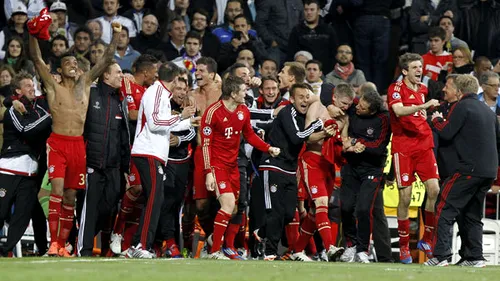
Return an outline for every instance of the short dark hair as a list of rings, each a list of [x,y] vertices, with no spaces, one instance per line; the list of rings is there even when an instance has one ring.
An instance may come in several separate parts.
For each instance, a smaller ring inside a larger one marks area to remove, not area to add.
[[[186,43],[189,38],[197,39],[198,40],[200,45],[202,45],[202,37],[200,33],[194,30],[190,30],[187,34],[185,38],[185,41]]]
[[[130,37],[129,32],[129,30],[126,26],[122,25],[122,31],[126,31],[127,35],[127,37]]]
[[[454,27],[454,23],[453,18],[452,18],[448,16],[444,15],[440,17],[438,21],[438,25],[440,24],[443,19],[449,19]]]
[[[201,57],[201,58],[197,60],[196,64],[198,65],[202,64],[207,66],[207,69],[209,73],[216,73],[217,71],[217,63],[213,58],[209,57]]]
[[[418,54],[414,53],[406,53],[402,55],[401,55],[399,59],[399,65],[402,70],[408,70],[410,62],[418,61],[423,62],[423,61],[422,57]]]
[[[60,41],[64,41],[66,48],[67,49],[69,49],[69,44],[68,39],[64,36],[60,34],[56,35],[51,41],[51,48],[54,42],[55,41],[59,40]]]
[[[242,78],[234,76],[235,75],[230,75],[223,81],[222,86],[222,92],[221,99],[226,100],[230,98],[232,93],[240,90],[240,86],[246,83],[244,81]]]
[[[444,41],[446,38],[446,31],[442,28],[438,26],[432,26],[434,27],[430,27],[428,33],[428,37],[429,39],[437,37]]]
[[[265,82],[268,81],[273,81],[277,83],[278,85],[279,83],[279,79],[278,81],[277,77],[273,76],[263,76],[261,79],[261,83],[260,88],[262,89]]]
[[[278,67],[278,63],[276,62],[277,61],[271,58],[265,58],[262,60],[262,64],[267,61],[270,61],[274,63],[276,67],[277,69]]]
[[[107,45],[103,40],[99,38],[100,39],[95,40],[90,46],[90,47],[94,47],[99,45],[103,45],[106,49],[108,47],[108,43]]]
[[[317,64],[319,68],[320,71],[322,71],[322,65],[321,61],[313,59],[314,60],[311,60],[307,61],[305,65],[305,66],[307,70],[307,66],[310,64]]]
[[[90,39],[90,41],[94,41],[93,34],[91,30],[85,25],[83,25],[81,26],[75,30],[74,36],[76,40],[76,38],[77,34],[83,32],[88,34]]]
[[[289,71],[289,74],[295,77],[295,81],[298,83],[302,83],[305,79],[306,75],[305,68],[301,63],[297,62],[285,62],[284,66],[289,66],[288,73]]]
[[[289,91],[290,93],[290,97],[293,97],[296,93],[297,89],[304,89],[308,90],[313,91],[312,87],[308,84],[304,83],[296,83],[292,85]]]
[[[209,14],[205,9],[201,8],[196,8],[193,12],[192,14],[194,18],[194,14],[198,13],[199,14],[205,17],[206,18],[206,22],[208,25],[209,21]]]
[[[369,104],[369,106],[368,111],[369,109],[370,113],[374,113],[379,111],[382,109],[384,101],[382,99],[380,95],[380,94],[375,91],[368,91],[360,98],[364,100]]]
[[[247,24],[249,25],[250,23],[249,19],[242,13],[237,15],[236,15],[233,20],[234,23],[237,19],[243,18],[245,19]]]
[[[318,8],[321,9],[322,7],[319,0],[305,0],[304,2],[304,6],[307,5],[313,4],[317,4]]]
[[[31,74],[24,70],[20,70],[13,78],[12,81],[13,89],[20,89],[21,87],[21,81],[27,79],[32,80],[33,78],[33,76]]]
[[[246,68],[248,67],[244,64],[236,62],[237,63],[235,63],[229,67],[228,72],[230,75],[235,76],[236,76],[236,70],[239,68]]]
[[[184,24],[184,20],[179,16],[176,16],[170,20],[167,27],[167,32],[168,32],[172,31],[172,27],[174,22],[183,22]]]
[[[148,70],[154,66],[154,64],[158,63],[158,61],[154,56],[147,54],[142,54],[135,60],[132,66],[132,70],[134,73],[137,72]]]
[[[162,64],[158,72],[159,79],[162,81],[170,82],[174,81],[175,78],[181,74],[181,70],[180,69],[175,63],[171,62],[167,62],[167,63]]]

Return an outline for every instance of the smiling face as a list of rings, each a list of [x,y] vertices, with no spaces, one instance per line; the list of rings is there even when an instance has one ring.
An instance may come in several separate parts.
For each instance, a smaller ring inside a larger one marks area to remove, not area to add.
[[[347,45],[342,45],[338,47],[337,51],[336,58],[340,65],[346,65],[352,62],[353,56],[351,47]]]
[[[309,107],[309,102],[310,94],[308,90],[304,88],[296,88],[292,94],[291,92],[290,101],[292,103],[296,110],[302,114],[306,114]]]
[[[187,95],[187,84],[184,82],[180,81],[176,83],[175,84],[172,94],[172,98],[176,104],[177,103],[178,105],[182,105]]]
[[[245,83],[245,86],[248,87],[250,86],[250,82],[251,78],[249,69],[246,67],[240,67],[236,69],[234,75],[235,73],[235,76],[243,79]]]
[[[450,79],[447,79],[445,86],[443,89],[444,95],[444,100],[450,103],[458,100],[457,94],[457,89],[453,79],[449,78]]]
[[[9,71],[5,70],[3,70],[0,74],[0,87],[11,84],[11,82],[13,77],[11,75]]]
[[[208,72],[207,65],[202,64],[198,64],[196,68],[195,76],[197,81],[197,85],[201,87],[206,85],[210,82],[209,81],[213,79],[213,74],[211,74]]]
[[[62,78],[66,78],[66,79],[70,78],[76,79],[77,75],[78,66],[77,59],[73,56],[67,56],[62,58],[61,63],[61,68],[57,69],[60,74],[61,74]]]
[[[30,79],[22,79],[19,84],[20,88],[15,90],[19,97],[20,96],[24,96],[30,100],[30,101],[34,100],[35,96],[35,90],[33,81]]]
[[[121,87],[121,82],[123,78],[123,74],[121,68],[118,64],[115,63],[110,66],[109,66],[108,70],[109,71],[104,73],[104,82],[110,86],[117,89]]]
[[[272,80],[264,80],[263,84],[259,90],[259,92],[263,97],[266,103],[269,105],[273,104],[276,100],[279,94],[278,83]]]
[[[413,84],[418,84],[421,82],[423,66],[422,68],[422,62],[420,61],[413,61],[408,64],[408,70],[403,69],[403,74],[408,81]]]

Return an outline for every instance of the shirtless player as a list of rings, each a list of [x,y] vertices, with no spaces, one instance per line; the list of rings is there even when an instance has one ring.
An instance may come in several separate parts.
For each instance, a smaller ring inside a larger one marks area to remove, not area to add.
[[[117,40],[122,28],[119,23],[112,23],[113,31],[113,39],[104,56],[89,72],[77,77],[77,60],[73,55],[66,55],[61,58],[61,66],[58,70],[62,78],[60,85],[54,80],[42,58],[37,38],[30,35],[29,42],[30,55],[35,67],[45,86],[47,97],[53,120],[52,133],[47,142],[49,179],[51,180],[52,188],[49,205],[49,211],[48,218],[51,237],[51,242],[48,255],[69,257],[70,255],[64,246],[73,225],[76,191],[85,188],[86,170],[86,157],[85,146],[82,135],[87,112],[90,90],[93,81],[101,75],[112,62],[116,47]]]
[[[207,108],[212,104],[218,101],[222,93],[221,90],[221,83],[218,79],[217,70],[217,64],[212,58],[202,57],[197,62],[196,76],[198,88],[194,91],[193,96],[196,106],[198,116],[202,116]],[[205,181],[204,167],[201,138],[200,134],[197,134],[197,146],[194,155],[193,199],[195,200],[199,223],[208,237],[213,231],[214,216],[211,216],[209,210],[209,200],[210,196],[206,188]]]

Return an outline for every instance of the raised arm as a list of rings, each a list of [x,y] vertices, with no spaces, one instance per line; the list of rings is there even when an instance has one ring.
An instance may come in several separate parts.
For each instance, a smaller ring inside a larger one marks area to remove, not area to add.
[[[112,25],[113,29],[113,33],[112,40],[110,44],[107,48],[103,56],[88,73],[87,80],[88,85],[93,82],[105,72],[107,67],[113,62],[114,55],[116,51],[116,48],[120,32],[121,32],[122,28],[121,24],[118,23],[113,21]]]
[[[29,34],[29,50],[31,59],[33,62],[36,70],[44,84],[49,101],[54,98],[55,92],[55,85],[56,83],[49,71],[49,67],[45,63],[42,58],[42,57],[38,42],[38,39]]]

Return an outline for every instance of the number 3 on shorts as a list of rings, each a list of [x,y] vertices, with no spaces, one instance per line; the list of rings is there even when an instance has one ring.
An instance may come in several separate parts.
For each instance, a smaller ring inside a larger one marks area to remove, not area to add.
[[[82,186],[85,185],[85,174],[79,174],[80,178],[80,182],[78,184]]]

